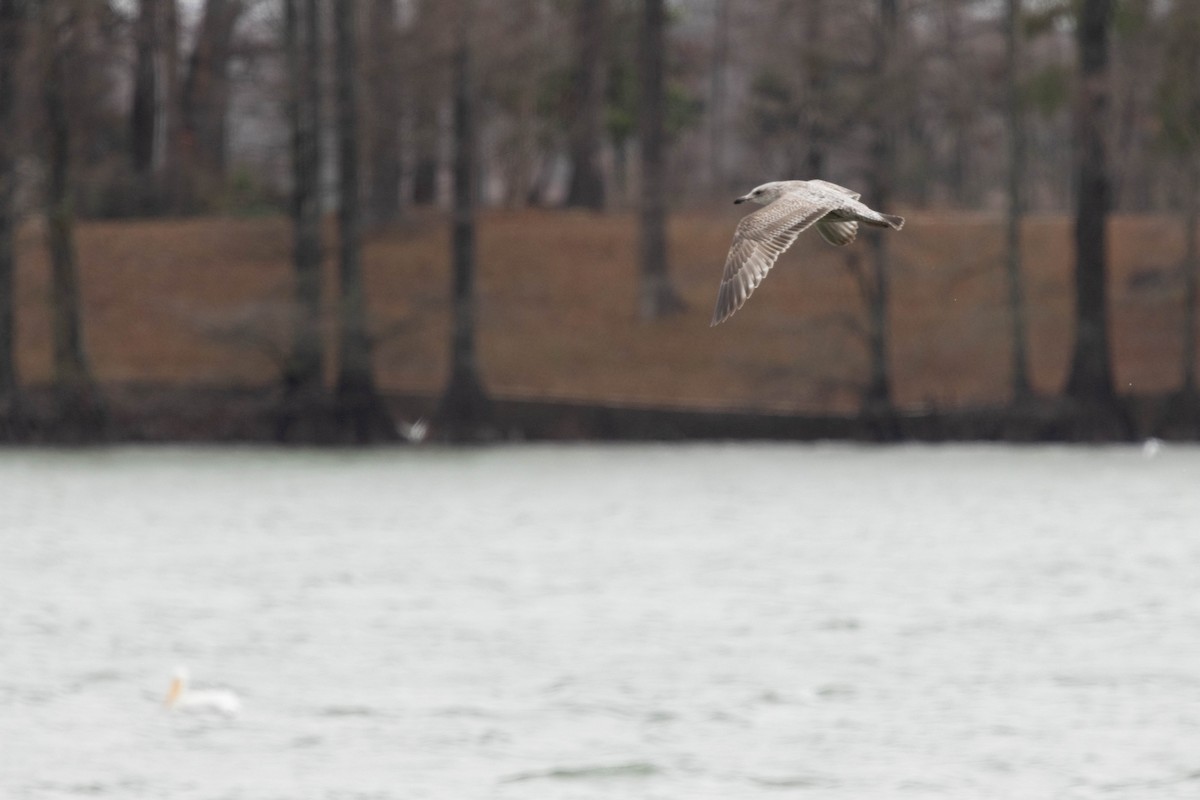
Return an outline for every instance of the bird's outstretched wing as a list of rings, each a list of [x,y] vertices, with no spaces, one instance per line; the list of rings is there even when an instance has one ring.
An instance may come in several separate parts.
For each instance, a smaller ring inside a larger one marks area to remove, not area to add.
[[[724,321],[740,308],[763,279],[780,255],[788,249],[799,234],[839,205],[836,197],[823,197],[816,193],[791,193],[783,196],[759,210],[744,217],[737,226],[725,265],[713,317],[710,326],[714,326]]]
[[[858,222],[854,220],[840,220],[836,221],[825,217],[816,223],[816,229],[825,241],[836,246],[842,246],[850,244],[855,240],[858,230]]]

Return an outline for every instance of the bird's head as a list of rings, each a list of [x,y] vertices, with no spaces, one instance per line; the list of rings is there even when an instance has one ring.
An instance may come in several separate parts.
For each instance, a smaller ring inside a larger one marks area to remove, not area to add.
[[[733,202],[735,203],[756,203],[759,205],[766,205],[775,201],[784,191],[784,184],[780,181],[773,181],[768,184],[764,184],[751,189],[748,194],[744,194]]]
[[[740,204],[744,202],[751,202],[762,205],[765,205],[777,199],[783,192],[783,188],[780,182],[770,182],[757,187],[747,194],[733,200],[735,204]]]
[[[188,670],[182,666],[177,666],[173,672],[172,677],[167,694],[164,700],[164,705],[169,708],[175,706],[183,696],[187,689],[189,678]]]

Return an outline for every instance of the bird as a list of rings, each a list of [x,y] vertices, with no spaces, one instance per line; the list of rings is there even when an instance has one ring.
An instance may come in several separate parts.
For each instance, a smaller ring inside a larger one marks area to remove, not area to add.
[[[422,442],[427,438],[429,431],[429,423],[422,417],[411,423],[401,420],[397,427],[398,431],[403,439],[411,443],[418,443]]]
[[[878,212],[859,201],[860,193],[824,180],[790,180],[769,182],[734,200],[735,204],[751,202],[765,207],[742,218],[737,227],[727,256],[710,327],[724,322],[743,305],[777,260],[792,244],[799,234],[815,224],[818,232],[828,243],[837,246],[847,245],[855,240],[860,222],[869,226],[899,230],[905,225],[903,217]]]
[[[241,710],[241,701],[235,693],[226,689],[211,689],[193,690],[188,687],[189,673],[185,667],[176,667],[164,703],[165,708],[174,711],[187,712],[214,713],[230,716],[237,716]]]

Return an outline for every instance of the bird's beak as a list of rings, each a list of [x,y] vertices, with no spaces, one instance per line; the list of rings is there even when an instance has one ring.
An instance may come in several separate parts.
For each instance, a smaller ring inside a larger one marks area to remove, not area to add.
[[[182,693],[183,687],[182,682],[179,678],[174,678],[170,685],[167,695],[164,700],[164,706],[169,708],[174,706]]]
[[[740,204],[747,201],[748,196],[742,196],[734,199],[733,204]]]

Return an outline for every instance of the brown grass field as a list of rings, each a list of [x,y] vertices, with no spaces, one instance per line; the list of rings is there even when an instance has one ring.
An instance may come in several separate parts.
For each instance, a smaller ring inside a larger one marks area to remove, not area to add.
[[[491,211],[480,216],[478,296],[480,364],[486,385],[497,397],[562,399],[684,407],[819,412],[853,412],[867,361],[854,325],[862,323],[861,305],[845,263],[848,252],[869,259],[864,242],[837,250],[808,233],[784,256],[747,305],[729,322],[712,330],[707,326],[726,249],[741,209],[726,211],[678,213],[670,226],[670,270],[689,310],[654,324],[635,317],[637,221],[631,216],[552,211]],[[285,346],[290,278],[288,220],[276,217],[82,223],[77,230],[87,351],[100,382],[259,387],[277,380],[277,354]],[[903,408],[962,408],[1006,403],[1010,359],[1000,216],[980,214],[916,212],[894,239],[891,357],[896,402]],[[445,217],[429,214],[368,236],[365,255],[379,381],[389,393],[438,393],[447,375],[449,230]],[[1117,216],[1111,224],[1111,324],[1118,391],[1147,396],[1176,389],[1180,375],[1182,282],[1177,269],[1183,248],[1181,224],[1166,218]],[[1062,385],[1071,347],[1071,220],[1058,216],[1030,218],[1023,230],[1031,363],[1038,390],[1054,394]],[[47,265],[40,230],[29,224],[19,237],[18,324],[20,378],[30,385],[47,381],[51,372]],[[327,286],[333,291],[333,247],[328,247]]]

